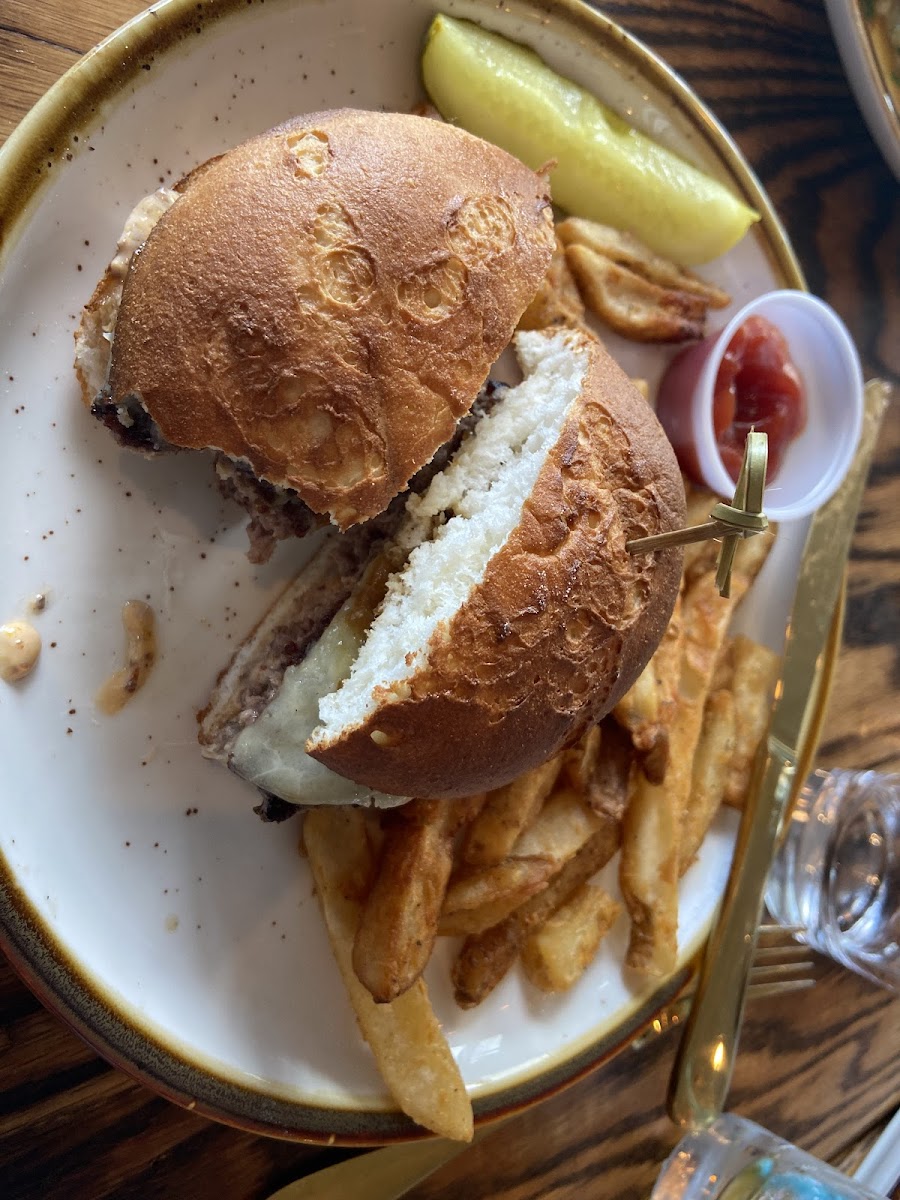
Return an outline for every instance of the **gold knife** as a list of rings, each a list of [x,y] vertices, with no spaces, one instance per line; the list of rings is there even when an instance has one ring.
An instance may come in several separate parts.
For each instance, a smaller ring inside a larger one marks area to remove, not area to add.
[[[359,1155],[294,1181],[271,1195],[268,1200],[381,1200],[398,1200],[417,1184],[435,1172],[443,1165],[467,1150],[488,1131],[498,1128],[500,1121],[477,1129],[472,1143],[453,1142],[439,1138],[390,1146]]]
[[[837,493],[811,519],[787,633],[786,648],[767,736],[757,757],[720,915],[710,938],[669,1085],[668,1112],[676,1124],[693,1129],[709,1124],[723,1111],[731,1078],[743,1014],[748,974],[754,955],[767,875],[776,849],[780,828],[808,764],[802,761],[815,704],[815,684],[840,591],[846,561],[881,420],[889,402],[890,386],[876,379],[866,386],[863,430],[851,469]]]

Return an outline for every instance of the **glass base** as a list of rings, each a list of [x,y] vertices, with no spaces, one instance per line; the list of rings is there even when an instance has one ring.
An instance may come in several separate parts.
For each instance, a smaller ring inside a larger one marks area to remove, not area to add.
[[[884,1200],[874,1193],[754,1123],[732,1114],[725,1114],[706,1129],[688,1134],[679,1144],[665,1163],[652,1193],[651,1200]]]

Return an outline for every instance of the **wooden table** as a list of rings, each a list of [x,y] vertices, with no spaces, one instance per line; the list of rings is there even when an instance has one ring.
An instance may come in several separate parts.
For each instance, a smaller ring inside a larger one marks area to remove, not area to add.
[[[655,4],[610,0],[604,8],[674,64],[719,115],[758,172],[791,234],[811,287],[837,307],[855,335],[868,376],[900,374],[900,215],[897,185],[877,154],[846,84],[820,0],[656,0]],[[291,1179],[337,1160],[340,1154],[246,1135],[184,1113],[104,1063],[35,1000],[5,963],[0,963],[0,1195],[6,1200],[261,1199]],[[756,1002],[749,1010],[730,1106],[828,1160],[852,1164],[900,1101],[900,1000],[824,962],[814,994]],[[671,1036],[624,1054],[593,1076],[497,1130],[410,1194],[420,1200],[521,1200],[551,1196],[623,1200],[647,1195],[660,1163],[677,1139],[663,1112],[663,1097],[675,1047]],[[888,414],[852,552],[845,643],[820,758],[823,763],[900,770],[900,409]],[[138,0],[0,0],[0,140],[76,57],[143,6]]]

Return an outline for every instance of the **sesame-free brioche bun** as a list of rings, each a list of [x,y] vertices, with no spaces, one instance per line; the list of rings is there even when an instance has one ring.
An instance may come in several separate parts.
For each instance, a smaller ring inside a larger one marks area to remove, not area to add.
[[[270,484],[293,489],[307,506],[344,529],[379,513],[452,434],[546,273],[554,244],[547,182],[507,153],[453,126],[413,115],[340,110],[298,117],[237,147],[188,178],[182,193],[158,220],[128,270],[115,328],[109,382],[112,403],[132,408],[136,396],[172,447],[218,449]]]

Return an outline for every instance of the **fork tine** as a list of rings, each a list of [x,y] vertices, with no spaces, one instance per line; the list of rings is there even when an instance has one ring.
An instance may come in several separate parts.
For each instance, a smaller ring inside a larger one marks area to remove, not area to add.
[[[790,958],[800,961],[808,960],[809,952],[809,947],[802,943],[792,943],[782,946],[768,946],[758,947],[753,962]]]
[[[795,978],[799,973],[813,971],[816,966],[811,960],[796,962],[754,964],[750,970],[750,976],[753,981],[763,981],[761,977],[784,978]]]
[[[803,926],[799,925],[783,925],[771,923],[764,923],[759,925],[758,930],[759,937],[793,937],[803,932]]]
[[[792,979],[769,983],[749,983],[748,988],[748,996],[757,999],[779,995],[790,992],[806,990],[815,986],[816,981],[813,977],[804,979]]]
[[[748,991],[758,998],[802,990],[814,986],[816,979],[809,973],[815,970],[815,961],[811,958],[809,946],[795,936],[802,932],[801,926],[784,926],[768,923],[760,925],[758,941],[748,980]]]
[[[815,971],[816,962],[810,956],[810,948],[806,943],[794,939],[794,935],[801,932],[801,926],[759,925],[757,947],[749,973],[747,992],[748,999],[760,999],[808,989],[816,985],[816,977],[808,973]],[[631,1043],[633,1050],[641,1049],[661,1034],[681,1024],[687,1015],[694,995],[689,993],[681,996],[655,1019],[648,1028]]]

